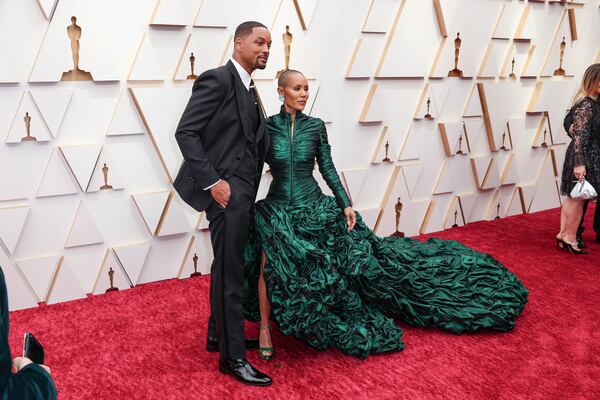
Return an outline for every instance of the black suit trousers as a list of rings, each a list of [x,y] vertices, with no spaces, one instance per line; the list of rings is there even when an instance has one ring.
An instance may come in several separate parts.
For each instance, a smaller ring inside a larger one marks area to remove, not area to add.
[[[224,210],[214,200],[206,209],[214,257],[211,269],[211,279],[210,296],[211,312],[208,325],[208,336],[217,336],[219,343],[220,358],[224,360],[244,358],[245,352],[244,319],[242,302],[244,287],[243,253],[252,219],[252,211],[255,195],[255,186],[234,175],[228,182],[231,190],[231,195],[227,206]]]

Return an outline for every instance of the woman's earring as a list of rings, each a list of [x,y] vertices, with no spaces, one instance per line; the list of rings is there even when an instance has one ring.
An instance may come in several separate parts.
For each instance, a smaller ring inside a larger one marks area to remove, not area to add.
[[[285,98],[284,99],[284,95],[280,94],[279,96],[279,100],[282,102],[284,102]]]

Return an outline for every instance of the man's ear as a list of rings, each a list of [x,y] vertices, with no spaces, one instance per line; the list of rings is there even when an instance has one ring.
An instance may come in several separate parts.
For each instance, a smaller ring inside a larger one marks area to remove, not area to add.
[[[241,50],[243,43],[242,39],[238,37],[234,42],[234,51],[241,51]]]

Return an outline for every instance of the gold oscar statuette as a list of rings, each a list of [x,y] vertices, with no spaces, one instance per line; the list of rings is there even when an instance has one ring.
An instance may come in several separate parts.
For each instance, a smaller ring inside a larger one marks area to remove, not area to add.
[[[463,72],[459,69],[458,68],[458,63],[462,41],[460,37],[460,33],[457,33],[457,35],[454,41],[454,49],[455,47],[454,56],[454,69],[450,70],[448,73],[448,77],[463,77]]]
[[[429,97],[428,98],[426,103],[427,107],[427,111],[424,117],[425,119],[432,120],[433,118],[430,113],[430,105],[431,101]]]
[[[71,24],[67,28],[67,32],[71,45],[73,64],[73,69],[62,73],[61,81],[92,81],[93,79],[91,73],[80,69],[79,67],[80,51],[80,45],[79,41],[82,33],[82,29],[76,23],[77,20],[75,16],[71,16]]]
[[[118,288],[114,286],[114,272],[112,268],[113,267],[110,267],[108,273],[110,283],[110,287],[106,290],[106,293],[119,290]]]
[[[563,68],[564,54],[566,46],[565,38],[563,35],[563,38],[560,44],[560,59],[559,68],[554,71],[553,75],[556,76],[565,76],[566,74],[565,70]]]
[[[400,197],[399,197],[395,206],[396,224],[396,231],[390,236],[395,237],[405,237],[404,233],[399,231],[401,213],[403,206]]]
[[[462,150],[462,143],[463,139],[462,132],[459,136],[458,141],[458,150],[456,152],[457,155],[462,155],[465,153]]]
[[[511,73],[509,74],[509,78],[514,79],[516,79],[516,75],[514,73],[515,62],[515,58],[513,58],[511,64]]]
[[[189,58],[191,70],[191,74],[186,77],[186,79],[193,80],[195,80],[198,76],[194,74],[195,61],[195,57],[193,52],[192,52]]]
[[[500,212],[500,204],[498,201],[497,206],[497,213],[495,218],[494,218],[495,220],[500,219],[499,210]]]
[[[506,131],[504,131],[502,137],[502,141],[501,145],[500,150],[506,151],[510,150],[505,146],[506,135]]]
[[[382,161],[382,162],[386,162],[391,163],[392,161],[389,157],[389,143],[390,142],[386,141],[385,148],[385,157]]]
[[[547,135],[547,129],[544,129],[543,136],[543,143],[542,141],[541,146],[545,148],[549,146],[548,145],[546,141]]]
[[[25,125],[26,129],[26,136],[22,137],[21,142],[28,141],[37,141],[37,139],[33,136],[31,136],[31,119],[33,119],[29,116],[28,112],[26,112],[24,118]]]
[[[113,187],[112,186],[108,184],[108,174],[109,168],[108,168],[106,163],[105,162],[102,168],[102,169],[104,180],[104,185],[100,187],[100,190],[104,190],[113,189]]]
[[[194,272],[190,275],[190,279],[192,277],[201,276],[201,272],[200,274],[197,270],[198,257],[196,253],[194,253],[194,255],[192,259],[194,267]]]
[[[279,78],[281,74],[289,69],[290,61],[291,46],[293,38],[292,34],[289,30],[289,26],[286,25],[286,30],[282,35],[284,46],[284,68],[278,71],[275,78]]]
[[[458,211],[455,208],[454,215],[454,224],[450,227],[454,228],[458,227],[457,220]]]

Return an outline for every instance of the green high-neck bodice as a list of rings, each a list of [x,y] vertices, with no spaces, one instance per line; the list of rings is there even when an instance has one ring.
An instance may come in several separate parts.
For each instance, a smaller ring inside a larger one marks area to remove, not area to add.
[[[334,166],[331,156],[331,151],[324,122],[320,119],[308,116],[300,112],[296,114],[292,130],[292,122],[291,115],[285,111],[282,106],[281,112],[268,118],[267,123],[271,144],[266,160],[270,167],[273,178],[267,197],[269,201],[282,205],[297,205],[317,200],[324,195],[313,175],[313,170],[316,162],[323,177],[335,196],[338,206],[342,208],[349,206],[350,202]]]

